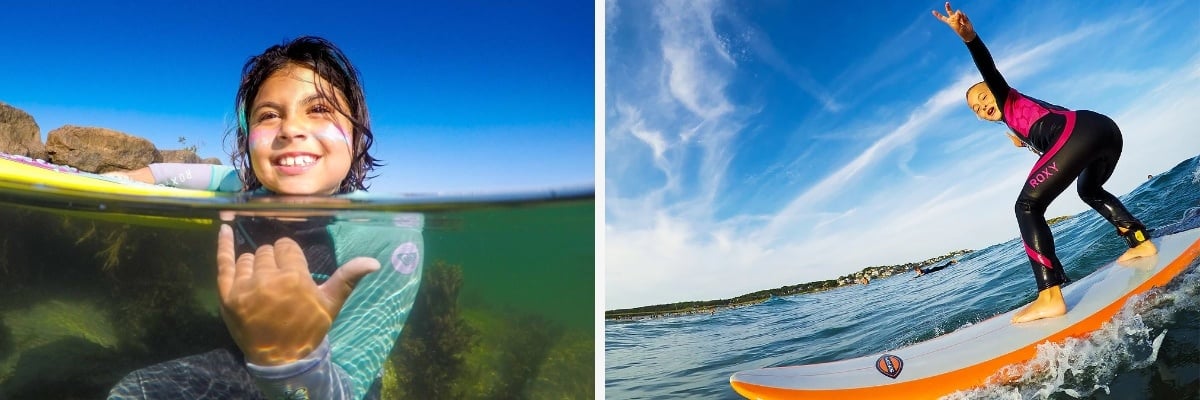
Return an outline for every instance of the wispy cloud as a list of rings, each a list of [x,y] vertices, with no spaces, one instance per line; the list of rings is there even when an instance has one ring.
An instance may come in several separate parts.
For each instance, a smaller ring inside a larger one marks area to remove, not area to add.
[[[677,301],[731,297],[754,290],[835,277],[869,265],[914,261],[961,248],[986,246],[1018,236],[1011,205],[1036,156],[1010,146],[1001,126],[979,123],[963,104],[963,92],[980,77],[970,64],[957,69],[937,87],[913,89],[910,94],[859,108],[855,98],[837,96],[862,86],[892,63],[904,62],[918,53],[901,40],[883,44],[865,60],[839,74],[839,85],[831,89],[811,82],[805,65],[793,64],[774,49],[766,32],[746,21],[730,17],[739,32],[752,32],[737,49],[714,28],[714,19],[734,13],[715,2],[668,2],[654,11],[653,57],[639,61],[644,72],[606,78],[616,94],[609,99],[608,144],[606,156],[611,166],[644,164],[663,179],[644,181],[635,168],[606,172],[611,184],[629,189],[609,192],[606,199],[606,308],[619,308]],[[1112,114],[1126,134],[1126,153],[1108,187],[1113,193],[1123,194],[1145,179],[1146,171],[1160,172],[1200,150],[1200,135],[1190,134],[1200,122],[1200,55],[1182,63],[1127,65],[1112,69],[1077,66],[1069,55],[1098,51],[1142,24],[1155,10],[1134,10],[1063,31],[1004,32],[996,35],[1017,40],[988,42],[1009,82],[1034,95],[1048,93],[1074,99],[1065,89],[1097,78],[1105,83],[1086,90],[1118,94]],[[820,102],[821,124],[805,120],[796,131],[770,134],[833,143],[837,147],[805,146],[765,162],[733,183],[727,180],[745,126],[772,105],[734,101],[732,77],[752,61],[760,62]],[[729,207],[729,193],[785,193],[787,197],[771,208]],[[1068,192],[1051,206],[1048,216],[1080,212],[1087,207]],[[895,37],[922,38],[925,22],[918,20],[898,30]],[[1112,57],[1138,57],[1143,49],[1129,45]],[[893,123],[860,116],[886,109]],[[620,49],[607,55],[644,54],[632,49]],[[798,185],[804,181],[812,184],[785,190],[767,185]],[[1194,50],[1200,43],[1195,35],[1187,39]]]

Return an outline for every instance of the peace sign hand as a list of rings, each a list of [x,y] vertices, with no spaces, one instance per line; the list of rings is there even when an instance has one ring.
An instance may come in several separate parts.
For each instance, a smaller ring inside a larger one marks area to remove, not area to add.
[[[945,17],[936,10],[932,11],[933,15],[939,20],[948,25],[964,42],[968,42],[972,40],[976,37],[976,33],[969,19],[965,13],[960,10],[952,10],[950,2],[945,2],[946,13]]]

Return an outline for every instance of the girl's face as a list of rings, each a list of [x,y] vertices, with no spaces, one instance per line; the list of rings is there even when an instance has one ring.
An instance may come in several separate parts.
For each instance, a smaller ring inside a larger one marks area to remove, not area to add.
[[[1001,113],[997,106],[995,99],[986,85],[977,85],[968,90],[967,103],[978,117],[990,121],[997,121],[1001,120]]]
[[[256,177],[266,189],[276,194],[297,195],[333,195],[348,174],[351,166],[353,144],[352,125],[347,118],[336,111],[349,109],[343,97],[312,70],[302,66],[290,65],[273,73],[264,81],[252,103],[248,117],[250,160]],[[317,85],[323,88],[336,99],[324,99],[318,94]],[[330,102],[337,101],[337,107]]]

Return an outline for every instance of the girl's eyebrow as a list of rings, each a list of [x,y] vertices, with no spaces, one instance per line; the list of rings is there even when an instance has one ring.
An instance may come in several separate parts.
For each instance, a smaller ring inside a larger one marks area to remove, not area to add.
[[[254,113],[263,108],[268,107],[279,109],[284,108],[280,104],[273,102],[269,101],[265,101],[254,105],[253,110],[252,108],[251,113]]]
[[[255,105],[252,111],[253,113],[265,107],[270,107],[278,109],[282,109],[284,108],[281,104],[271,101],[265,101]],[[323,100],[325,97],[318,93],[315,93],[301,100],[301,104],[310,104],[317,101]]]
[[[302,104],[310,104],[324,99],[326,98],[319,93],[315,93],[307,97],[302,100]]]

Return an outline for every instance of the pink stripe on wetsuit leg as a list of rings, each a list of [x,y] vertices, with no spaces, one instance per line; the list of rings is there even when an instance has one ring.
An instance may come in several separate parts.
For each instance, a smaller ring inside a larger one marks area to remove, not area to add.
[[[1062,135],[1059,138],[1049,151],[1046,152],[1037,162],[1027,178],[1032,178],[1064,145],[1069,139],[1073,131],[1076,118],[1076,111],[1070,111],[1062,112],[1060,111],[1050,111],[1053,113],[1064,115],[1066,120]]]
[[[1047,268],[1050,269],[1055,269],[1051,262],[1047,257],[1040,253],[1032,249],[1028,244],[1023,242],[1026,251],[1028,256]]]

